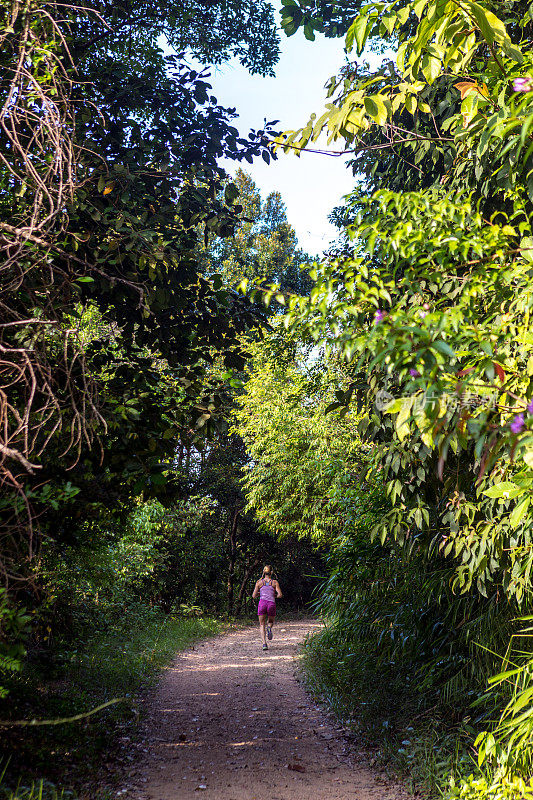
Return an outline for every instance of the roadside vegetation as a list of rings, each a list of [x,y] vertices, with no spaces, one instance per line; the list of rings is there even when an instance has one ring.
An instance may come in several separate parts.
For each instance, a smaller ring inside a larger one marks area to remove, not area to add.
[[[282,565],[286,603],[300,609],[312,600],[328,626],[308,644],[305,660],[310,687],[381,752],[437,796],[467,800],[525,800],[533,797],[532,523],[533,519],[533,133],[533,13],[523,1],[403,0],[337,3],[320,0],[283,0],[282,35],[338,38],[341,70],[328,84],[325,110],[299,129],[279,133],[273,121],[245,135],[212,94],[207,73],[188,67],[184,46],[205,66],[236,58],[253,73],[274,74],[280,41],[271,3],[190,3],[186,14],[138,0],[105,4],[7,3],[1,11],[0,214],[0,482],[0,719],[71,713],[144,686],[170,655],[171,643],[216,630],[211,614],[246,615],[250,585],[262,561]],[[316,260],[300,249],[278,191],[265,198],[239,165],[308,149],[321,151],[324,136],[350,158],[355,190],[332,214],[340,235],[327,253]],[[57,727],[57,745],[40,728],[7,727],[6,747],[26,758],[29,777],[53,774],[56,748],[68,760],[71,731],[98,750],[133,714],[128,700],[75,727]],[[4,774],[4,787],[23,773],[15,756]],[[364,60],[368,50],[385,54],[377,70]],[[219,166],[234,161],[232,175]],[[160,49],[161,34],[173,49]]]
[[[112,793],[116,778],[131,762],[133,750],[123,743],[134,739],[143,704],[144,694],[159,676],[161,668],[171,662],[177,652],[198,640],[220,632],[224,626],[221,621],[205,616],[184,616],[177,613],[166,614],[157,608],[151,609],[138,603],[98,609],[98,616],[89,627],[85,620],[77,627],[75,639],[56,642],[53,648],[33,653],[19,680],[10,684],[10,711],[17,719],[28,720],[34,719],[55,721],[82,716],[72,722],[34,727],[22,726],[9,729],[8,743],[3,736],[3,765],[9,767],[3,782],[8,795],[19,798],[32,791],[38,797],[41,783],[45,775],[45,795],[60,793],[67,787],[78,796]],[[83,715],[107,704],[111,704],[88,717]]]
[[[221,629],[227,619],[249,617],[251,588],[262,562],[285,562],[287,607],[303,608],[322,570],[321,556],[311,543],[280,543],[245,512],[241,476],[250,458],[238,437],[229,433],[235,394],[241,389],[248,342],[257,341],[276,308],[250,302],[235,290],[241,279],[277,281],[296,293],[309,291],[308,255],[300,249],[279,191],[264,197],[239,165],[273,157],[268,142],[271,126],[252,132],[236,130],[234,111],[221,107],[211,92],[208,71],[191,68],[188,57],[211,66],[235,57],[253,73],[272,75],[280,50],[271,4],[226,2],[223,15],[217,5],[191,2],[185,13],[141,0],[117,3],[5,3],[0,11],[0,430],[0,707],[3,791],[10,793],[19,783],[33,796],[62,792],[96,796],[104,790],[120,736],[132,735],[144,692],[177,649]],[[235,165],[231,175],[219,165],[223,157]]]

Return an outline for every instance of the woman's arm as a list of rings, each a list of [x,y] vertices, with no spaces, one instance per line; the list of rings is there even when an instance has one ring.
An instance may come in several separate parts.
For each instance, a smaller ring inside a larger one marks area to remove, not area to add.
[[[276,579],[274,582],[273,580],[273,585],[276,591],[277,597],[277,598],[281,598],[283,595],[278,581]]]
[[[257,598],[259,595],[260,585],[261,581],[260,580],[256,581],[256,582],[252,596],[252,599],[257,599]]]

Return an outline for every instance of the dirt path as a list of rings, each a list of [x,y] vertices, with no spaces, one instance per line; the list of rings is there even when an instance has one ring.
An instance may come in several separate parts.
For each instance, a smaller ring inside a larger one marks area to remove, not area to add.
[[[179,655],[167,672],[152,700],[132,769],[118,793],[125,800],[196,800],[201,796],[209,800],[389,800],[410,800],[406,789],[390,783],[364,763],[364,759],[351,749],[331,718],[314,704],[294,676],[298,646],[307,634],[320,627],[314,620],[278,624],[268,652],[262,652],[256,630],[251,628],[237,630],[200,644]]]

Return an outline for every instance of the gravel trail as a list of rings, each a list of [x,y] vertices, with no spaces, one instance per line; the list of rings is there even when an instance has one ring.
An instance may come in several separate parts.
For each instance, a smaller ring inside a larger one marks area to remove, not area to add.
[[[307,634],[321,628],[317,620],[277,623],[268,652],[262,652],[257,629],[253,628],[238,629],[201,643],[179,654],[151,698],[132,767],[117,796],[126,800],[219,800],[407,800],[413,798],[404,787],[390,782],[368,764],[368,758],[357,751],[331,717],[313,703],[295,676],[299,646]]]

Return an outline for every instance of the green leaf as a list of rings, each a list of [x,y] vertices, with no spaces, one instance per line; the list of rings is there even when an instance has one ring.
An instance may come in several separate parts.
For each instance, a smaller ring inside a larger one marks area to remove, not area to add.
[[[510,523],[513,528],[518,527],[523,520],[529,508],[530,502],[530,498],[526,497],[514,508],[511,514],[510,519]]]
[[[523,456],[523,459],[527,466],[528,466],[533,469],[533,449],[526,451]]]
[[[520,673],[520,668],[513,668],[515,669],[505,671],[489,677],[488,681],[489,685],[495,684],[507,679]]]
[[[406,398],[402,398],[398,398],[393,400],[389,402],[386,408],[386,412],[391,414],[399,412],[403,406]]]
[[[395,14],[388,12],[382,16],[381,21],[388,33],[392,34],[396,24],[397,18]]]
[[[225,200],[226,204],[230,205],[240,196],[240,191],[236,185],[232,183],[228,183],[225,188],[224,194],[225,196]]]
[[[432,347],[437,350],[441,353],[455,359],[455,353],[452,349],[447,343],[442,340],[437,340],[432,343]]]
[[[417,110],[417,102],[416,97],[412,94],[408,94],[405,100],[405,105],[406,109],[410,114],[414,115]]]
[[[425,54],[422,60],[422,71],[427,80],[430,85],[434,83],[434,82],[441,73],[442,69],[442,64],[441,60],[431,55]]]
[[[419,19],[421,18],[424,10],[428,3],[428,0],[416,0],[412,7],[415,14]]]
[[[315,40],[315,36],[314,29],[312,24],[308,22],[304,26],[304,35],[306,39],[310,41],[314,41]]]
[[[409,421],[411,414],[411,410],[413,398],[405,398],[400,411],[396,419],[396,433],[400,441],[402,441],[406,438],[410,431]]]
[[[388,116],[386,107],[382,97],[379,95],[373,95],[364,97],[364,104],[367,114],[374,119],[377,124],[384,125],[387,120]]]
[[[507,481],[504,481],[491,487],[483,492],[484,495],[491,498],[500,498],[511,499],[518,496],[524,492],[522,488],[511,482]]]
[[[528,262],[533,263],[533,237],[523,237],[520,242],[520,248],[522,257]]]
[[[510,58],[513,59],[516,63],[520,64],[524,63],[524,56],[522,52],[519,48],[512,44],[510,40],[506,39],[501,44],[503,52]]]
[[[489,45],[497,41],[500,44],[507,42],[511,44],[505,25],[498,17],[490,11],[474,2],[468,5],[476,21],[483,36]]]
[[[351,52],[353,48],[354,40],[357,46],[356,50],[357,55],[361,55],[365,45],[367,37],[367,25],[369,21],[367,16],[359,15],[354,21],[350,27],[346,35],[345,44],[347,52]]]

